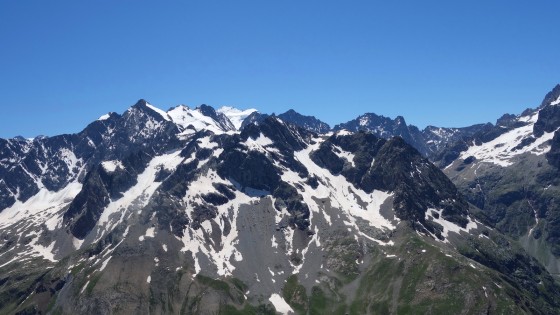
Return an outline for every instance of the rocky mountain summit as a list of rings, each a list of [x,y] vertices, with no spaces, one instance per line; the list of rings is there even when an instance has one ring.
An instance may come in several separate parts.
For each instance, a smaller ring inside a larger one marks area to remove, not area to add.
[[[466,148],[442,171],[426,157],[454,137],[465,143],[481,126],[450,131],[430,127],[431,139],[399,118],[392,120],[366,113],[367,123],[357,122],[331,128],[315,118],[290,111],[276,116],[228,107],[216,109],[204,104],[193,109],[183,105],[164,111],[141,99],[122,114],[108,113],[75,134],[41,138],[0,140],[0,313],[41,314],[293,314],[509,313],[560,314],[560,286],[549,271],[554,270],[527,246],[515,240],[489,207],[458,182],[449,170],[462,171],[490,151]],[[556,151],[543,148],[557,146],[551,121],[540,121],[536,111],[527,116],[507,117],[511,133],[536,125],[544,132],[533,140],[519,139],[507,152],[539,153],[548,168],[553,170]],[[548,221],[534,227],[550,245],[555,243]],[[409,142],[414,140],[441,142],[421,151]],[[375,131],[360,128],[375,120],[385,128]],[[555,176],[545,179],[551,192],[558,187]],[[497,166],[514,160],[500,155]],[[514,211],[518,208],[499,208],[495,213]],[[554,193],[546,204],[554,204]]]

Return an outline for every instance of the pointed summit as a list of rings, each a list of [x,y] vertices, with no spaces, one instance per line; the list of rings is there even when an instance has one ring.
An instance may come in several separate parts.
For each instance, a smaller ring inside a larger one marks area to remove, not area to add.
[[[399,117],[398,115],[395,119],[395,122],[398,124],[406,125],[406,123],[404,117],[399,115]]]
[[[291,109],[286,112],[277,116],[285,122],[291,123],[308,130],[313,132],[320,133],[325,133],[331,130],[329,125],[321,121],[313,116],[306,116],[299,113],[292,109]]]
[[[560,128],[560,84],[558,84],[546,95],[541,105],[537,121],[534,126],[534,132],[535,136],[539,137],[546,133],[554,132]]]
[[[166,112],[152,105],[144,99],[140,99],[132,106],[130,108],[127,112],[128,112],[132,109],[145,113],[159,120],[163,119],[167,121],[172,121],[171,120]]]
[[[216,117],[216,113],[215,109],[211,106],[204,104],[203,104],[198,107],[198,108],[203,115],[214,118]]]
[[[560,104],[560,84],[557,84],[551,91],[547,93],[540,106],[541,108],[546,106],[549,105],[556,105]]]
[[[135,105],[132,106],[134,107],[140,107],[147,106],[149,103],[144,99],[139,99],[135,104]]]

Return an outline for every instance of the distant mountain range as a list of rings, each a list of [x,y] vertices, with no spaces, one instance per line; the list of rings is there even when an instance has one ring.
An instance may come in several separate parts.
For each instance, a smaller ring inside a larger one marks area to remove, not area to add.
[[[182,105],[163,111],[142,99],[121,114],[107,113],[78,133],[49,137],[0,139],[0,314],[435,314],[560,314],[560,87],[549,92],[541,104],[518,115],[504,115],[494,124],[481,124],[463,128],[428,127],[421,131],[400,116],[393,119],[368,113],[333,128],[314,117],[302,115],[293,110],[277,115],[225,107],[217,109],[207,105],[192,108]]]

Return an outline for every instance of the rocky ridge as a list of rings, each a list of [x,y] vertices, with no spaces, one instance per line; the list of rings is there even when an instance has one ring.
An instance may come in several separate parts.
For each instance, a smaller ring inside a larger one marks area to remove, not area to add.
[[[231,110],[217,110],[205,105],[192,109],[182,105],[165,112],[141,100],[122,114],[109,113],[76,134],[30,140],[8,139],[0,143],[1,206],[0,219],[0,311],[8,313],[199,313],[250,314],[261,313],[388,313],[445,311],[536,313],[559,313],[560,288],[546,269],[514,242],[492,228],[492,221],[485,212],[472,205],[441,171],[402,138],[383,139],[370,132],[351,132],[345,129],[324,134],[297,125],[278,116]]]

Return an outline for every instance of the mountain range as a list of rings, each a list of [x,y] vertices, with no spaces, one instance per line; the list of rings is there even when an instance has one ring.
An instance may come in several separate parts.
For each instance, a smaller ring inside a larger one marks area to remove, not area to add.
[[[427,127],[423,130],[407,124],[402,116],[393,119],[369,113],[333,127],[312,116],[302,115],[293,110],[278,115],[226,107],[216,109],[205,104],[192,109],[182,104],[165,112],[142,99],[121,114],[107,113],[77,133],[49,137],[0,139],[0,314],[503,314],[560,314],[560,173],[560,84],[536,107],[517,115],[505,114],[494,124],[480,124],[462,128]]]

